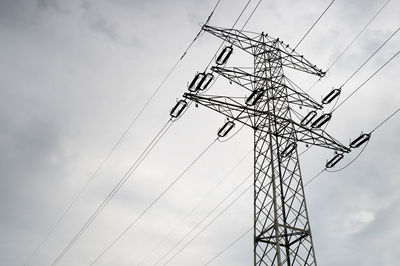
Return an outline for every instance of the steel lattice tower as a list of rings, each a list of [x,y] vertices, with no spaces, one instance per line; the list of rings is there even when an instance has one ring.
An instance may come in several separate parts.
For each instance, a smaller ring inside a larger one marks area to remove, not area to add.
[[[251,127],[254,132],[254,265],[316,265],[316,261],[303,186],[297,150],[297,142],[324,147],[343,153],[350,150],[320,129],[307,126],[295,121],[292,117],[292,109],[295,105],[319,110],[323,107],[306,94],[300,92],[293,88],[293,84],[284,74],[284,66],[293,69],[322,77],[325,73],[317,68],[278,39],[271,38],[263,33],[259,34],[245,32],[232,29],[225,29],[204,25],[204,30],[245,51],[254,57],[254,69],[235,67],[211,67],[212,71],[220,75],[250,91],[254,97],[254,104],[250,103],[245,104],[227,96],[212,96],[196,93],[185,93],[183,97],[214,110],[232,119]]]

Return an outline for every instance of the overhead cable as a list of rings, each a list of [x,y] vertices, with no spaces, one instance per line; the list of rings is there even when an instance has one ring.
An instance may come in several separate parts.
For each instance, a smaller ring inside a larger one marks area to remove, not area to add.
[[[304,35],[296,45],[293,50],[297,50],[296,49],[301,43],[305,38],[311,31],[323,16],[332,5],[335,1],[336,0],[332,0],[330,4],[328,6],[322,13],[314,23]]]
[[[331,64],[327,69],[326,72],[329,72],[331,69],[339,60],[348,50],[356,41],[367,28],[375,19],[387,5],[391,0],[388,0],[374,15],[355,37],[352,40],[344,49],[338,56]],[[310,92],[321,79],[320,77],[319,79],[317,79],[307,91],[307,93]]]
[[[200,200],[198,202],[185,216],[176,226],[157,243],[154,247],[144,258],[140,260],[139,265],[143,264],[162,244],[172,235],[176,232],[179,227],[207,200],[224,181],[237,169],[250,154],[252,151],[251,149],[246,155],[239,160],[228,172],[228,173],[223,176],[213,187],[213,188],[208,191],[206,195]]]
[[[160,194],[142,211],[140,215],[131,222],[113,241],[90,263],[90,265],[94,265],[108,250],[140,220],[165,194],[177,183],[194,164],[210,149],[217,140],[218,139],[215,139],[182,171]]]
[[[242,234],[223,249],[212,258],[205,263],[204,265],[208,265],[221,255],[235,244],[244,237],[248,234],[253,230],[253,227],[252,227],[247,230],[247,231]]]
[[[391,114],[386,118],[371,131],[370,133],[373,133],[374,132],[384,124],[395,115],[400,111],[400,107],[397,109]]]
[[[374,53],[370,55],[366,61],[358,68],[356,70],[352,75],[350,75],[348,79],[340,86],[341,88],[347,84],[364,66],[382,49],[398,32],[399,32],[400,28],[399,26],[384,42],[376,49]]]
[[[146,148],[140,155],[137,159],[130,167],[115,186],[112,190],[92,214],[86,222],[67,245],[63,249],[52,263],[51,265],[56,265],[62,258],[71,248],[80,237],[87,229],[90,225],[119,190],[131,176],[138,167],[147,156],[166,133],[172,124],[171,118],[169,119],[158,132]]]
[[[216,212],[219,207],[231,196],[249,179],[252,174],[250,174],[240,183],[228,194],[221,200],[216,204],[212,210],[208,212],[208,214],[201,219],[201,220],[197,222],[195,226],[189,231],[162,256],[160,258],[155,264],[156,265],[158,264],[165,258],[180,244],[193,232],[207,219],[215,212]]]
[[[361,84],[354,90],[339,104],[330,112],[334,112],[336,110],[350,98],[360,89],[369,81],[378,73],[390,62],[399,55],[400,51],[399,49],[389,60],[388,60],[379,68],[371,75]]]
[[[27,265],[40,249],[43,245],[54,232],[55,230],[64,219],[71,209],[76,203],[86,189],[89,184],[102,168],[111,155],[119,145],[124,138],[132,127],[136,122],[153,99],[164,84],[167,81],[178,65],[182,60],[194,43],[199,37],[202,31],[200,31],[191,42],[185,50],[182,56],[178,60],[172,67],[159,85],[142,107],[134,118],[118,139],[104,158],[90,177],[86,181],[83,186],[78,193],[64,211],[53,227],[51,228],[40,243],[36,247],[32,253],[24,264]],[[207,24],[210,20],[221,0],[218,0],[207,19],[205,24]]]
[[[252,0],[248,0],[244,7],[241,11],[241,12],[235,21],[232,27],[233,28],[235,27],[238,22],[245,11]],[[221,45],[219,47],[212,58],[211,59],[207,65],[204,72],[206,72],[206,71],[209,67],[218,53],[218,52],[222,47],[225,42],[226,41],[222,41]]]
[[[189,245],[203,232],[213,223],[223,214],[240,198],[251,188],[253,187],[253,184],[251,184],[243,190],[239,195],[216,216],[208,223],[194,236],[183,246],[171,257],[162,265],[167,265]]]
[[[197,34],[195,37],[186,49],[178,61],[178,62],[181,61],[195,42],[200,36],[202,32],[202,28]],[[205,23],[205,25],[207,25],[219,4],[221,0],[218,0],[216,4],[208,17]]]
[[[263,0],[259,0],[255,7],[247,19],[243,25],[241,29],[242,30],[245,28],[249,21],[252,17],[262,1]]]
[[[134,221],[131,226],[129,226],[104,250],[92,263],[93,264],[97,262],[108,250],[110,248],[123,236],[136,221]],[[237,23],[243,14],[244,12],[247,8],[249,4],[252,0],[248,0],[248,1],[245,6],[242,10],[239,16],[236,20],[233,26],[234,27],[235,27]],[[251,17],[254,13],[254,11],[253,11],[250,16]],[[259,6],[257,5],[255,9]],[[173,185],[172,183],[171,188]],[[209,65],[211,62],[210,60],[210,62]],[[207,67],[208,69],[208,66]]]
[[[327,73],[337,62],[346,52],[355,42],[360,36],[375,19],[388,4],[391,0],[388,0],[378,11],[369,21],[361,30],[355,37],[344,49],[338,56],[331,64],[327,69]]]

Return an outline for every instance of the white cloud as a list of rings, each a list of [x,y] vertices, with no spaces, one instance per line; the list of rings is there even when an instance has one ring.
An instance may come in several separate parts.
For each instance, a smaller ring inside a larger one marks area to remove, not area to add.
[[[0,6],[0,74],[0,150],[0,210],[2,214],[0,225],[0,265],[21,265],[45,235],[164,77],[199,30],[199,22],[204,22],[216,1],[41,1],[1,1]],[[305,189],[318,262],[322,265],[357,265],[361,260],[365,266],[376,264],[377,250],[384,250],[385,259],[380,265],[395,265],[397,258],[396,242],[399,236],[396,223],[400,216],[398,192],[400,188],[399,169],[399,117],[395,117],[373,134],[368,148],[353,165],[336,174],[324,174]],[[151,154],[62,261],[61,265],[86,265],[123,230],[216,135],[225,118],[201,107],[191,109],[175,124]],[[169,119],[169,110],[185,90],[194,73],[205,68],[221,41],[204,33],[186,56],[78,202],[32,261],[32,265],[48,265],[53,260],[150,141],[162,124]],[[244,129],[230,141],[218,144],[188,172],[186,176],[130,231],[106,254],[99,265],[127,265],[138,261],[137,254],[145,255],[252,146],[252,135],[249,129]],[[361,133],[369,131],[399,106],[399,62],[397,58],[336,112],[328,131],[344,143]],[[298,49],[309,60],[325,69],[385,1],[366,1],[337,1]],[[258,32],[263,31],[294,45],[330,1],[264,0],[246,28]],[[251,193],[243,198],[187,248],[176,260],[175,265],[193,265],[205,262],[251,225],[252,215]],[[310,93],[318,100],[333,87],[339,86],[398,25],[399,3],[392,1],[389,5],[332,70]],[[342,91],[345,97],[400,48],[397,35]],[[215,261],[215,265],[244,265],[252,263],[252,240],[250,234]],[[217,191],[198,211],[195,218],[201,218],[245,176],[252,171],[250,158]],[[246,2],[222,0],[211,21],[213,25],[230,27]],[[332,153],[312,149],[301,158],[304,181],[321,169]],[[216,94],[226,91],[246,94],[220,78],[209,93]],[[306,90],[315,78],[296,74],[294,80]],[[230,64],[247,62],[239,51],[235,50]],[[174,237],[176,241],[195,222],[193,218]],[[352,154],[345,157],[343,164],[351,160]]]

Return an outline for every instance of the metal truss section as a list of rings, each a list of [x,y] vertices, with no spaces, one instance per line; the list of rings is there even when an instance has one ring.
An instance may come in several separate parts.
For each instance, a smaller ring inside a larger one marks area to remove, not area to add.
[[[256,130],[262,131],[268,134],[274,134],[278,135],[282,138],[309,145],[313,145],[334,150],[340,152],[349,152],[349,148],[348,148],[332,137],[323,130],[318,128],[309,128],[300,124],[287,117],[281,117],[267,110],[259,110],[256,108],[251,108],[243,104],[232,98],[225,96],[203,95],[189,93],[185,93],[183,97],[220,113],[227,117],[246,125]],[[265,124],[263,120],[258,120],[261,117],[272,119],[283,128],[291,125],[297,133],[295,138],[283,130],[276,132],[271,131]]]
[[[278,51],[280,54],[280,58],[271,58],[268,60],[274,60],[283,66],[286,67],[323,77],[326,73],[312,64],[301,55],[299,54],[288,45],[279,40],[279,38],[276,39],[262,33],[260,34],[236,30],[205,25],[201,28],[205,31],[208,32],[249,53],[256,57],[262,57],[262,55],[270,50]],[[265,48],[262,50],[257,49],[261,45]]]
[[[259,81],[260,77],[243,70],[243,69],[236,67],[225,68],[219,67],[212,67],[211,70],[216,73],[224,77],[250,91],[252,91],[259,88],[254,88],[254,84],[256,83],[260,84],[261,83],[271,82],[275,85],[279,85],[284,84],[285,88],[288,92],[287,96],[290,104],[293,104],[305,107],[317,109],[319,110],[323,108],[322,105],[317,102],[305,93],[299,92],[294,88],[290,87],[282,80],[287,78],[284,76],[279,77],[279,79],[275,79],[274,77],[268,78],[264,78],[264,82]],[[260,89],[265,89],[265,87],[261,85]]]
[[[256,100],[250,102],[251,97],[231,97],[219,95],[208,95],[196,93],[185,93],[184,98],[213,110],[252,128],[254,135],[254,265],[287,265],[316,265],[316,261],[306,203],[297,149],[299,143],[318,146],[341,152],[349,152],[348,148],[329,135],[323,129],[307,127],[292,119],[293,105],[315,109],[321,109],[321,105],[305,93],[297,90],[295,84],[284,76],[284,66],[321,77],[326,74],[280,41],[262,33],[258,34],[230,29],[217,28],[205,25],[204,30],[247,52],[253,56],[254,64],[252,68],[230,67],[212,67],[214,72],[250,91],[252,96],[257,94]]]

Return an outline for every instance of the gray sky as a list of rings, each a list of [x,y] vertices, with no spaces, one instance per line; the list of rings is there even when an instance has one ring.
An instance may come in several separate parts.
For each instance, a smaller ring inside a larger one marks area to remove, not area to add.
[[[0,4],[0,119],[2,127],[0,133],[0,265],[23,265],[159,84],[199,30],[199,23],[204,22],[216,1],[148,1],[138,0],[92,1],[86,0],[54,1],[2,0]],[[372,135],[370,145],[354,164],[339,173],[324,173],[305,189],[317,258],[319,265],[396,265],[399,251],[400,185],[399,146],[400,119],[396,116]],[[225,118],[202,107],[189,109],[181,119],[174,124],[153,151],[79,240],[61,261],[59,265],[88,265],[216,136],[216,132]],[[189,52],[76,204],[28,265],[49,265],[58,255],[168,119],[170,110],[196,72],[204,68],[221,42],[210,34],[203,34]],[[216,144],[120,241],[101,258],[98,265],[137,265],[160,241],[252,147],[252,135],[250,129],[243,129],[230,141]],[[400,61],[396,59],[334,113],[334,118],[327,130],[345,145],[361,133],[371,130],[400,105],[399,82]],[[297,50],[312,62],[325,70],[328,66],[382,5],[386,0],[351,1],[337,0]],[[245,29],[258,32],[264,31],[294,46],[330,1],[280,1],[264,0]],[[252,192],[249,191],[172,261],[170,265],[202,265],[252,225]],[[399,25],[400,3],[393,0],[331,71],[310,93],[318,101],[333,87],[338,87]],[[143,265],[152,265],[223,198],[252,171],[252,159],[250,155],[216,190]],[[396,35],[343,89],[344,97],[350,93],[400,48],[400,37]],[[252,235],[249,234],[215,261],[213,265],[252,265]],[[301,157],[303,180],[307,181],[322,169],[333,152],[314,148]],[[230,27],[247,1],[222,1],[211,20],[210,25]],[[293,80],[307,90],[317,78],[303,74],[293,73]],[[235,51],[229,64],[235,66],[247,61],[244,53]],[[220,78],[209,92],[213,94],[221,93],[229,84]],[[355,150],[338,167],[343,166],[358,154]],[[253,0],[243,16],[247,18],[257,1]],[[237,88],[236,93],[242,97],[247,93]]]

